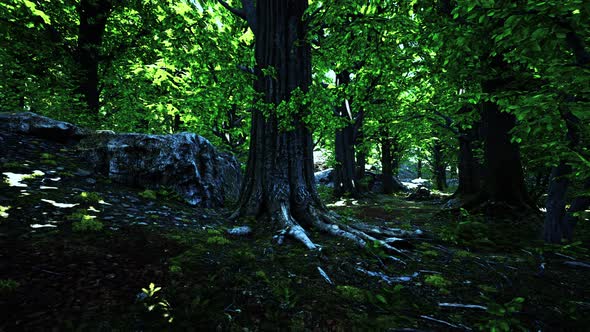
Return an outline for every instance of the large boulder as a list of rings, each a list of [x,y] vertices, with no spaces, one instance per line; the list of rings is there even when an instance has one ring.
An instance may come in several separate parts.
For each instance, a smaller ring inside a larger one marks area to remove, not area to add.
[[[19,112],[17,113],[0,113],[0,130],[6,132],[12,132],[39,137],[50,140],[65,142],[76,141],[88,135],[89,131],[67,122],[58,121],[53,119],[30,112]]]
[[[165,186],[171,187],[185,199],[189,204],[202,207],[218,207],[229,201],[234,202],[238,200],[242,176],[239,162],[232,155],[218,151],[207,139],[192,133],[183,133],[170,135],[124,134],[102,131],[89,136],[82,140],[79,147],[84,156],[95,166],[95,170],[106,175],[115,182],[135,186],[154,188]]]

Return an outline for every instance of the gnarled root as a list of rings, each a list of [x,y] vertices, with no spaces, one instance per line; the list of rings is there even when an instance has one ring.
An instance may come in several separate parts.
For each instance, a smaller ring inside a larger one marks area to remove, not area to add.
[[[317,228],[321,231],[339,237],[344,238],[356,244],[362,248],[367,247],[368,243],[377,243],[386,250],[401,255],[407,256],[403,251],[391,245],[385,241],[368,234],[367,230],[377,235],[383,235],[388,236],[401,234],[389,231],[385,228],[373,228],[371,229],[369,225],[361,223],[358,228],[354,225],[347,225],[343,224],[339,221],[340,217],[336,214],[330,211],[324,210],[319,210],[313,207],[309,206],[306,210],[302,219],[310,225]],[[278,244],[282,243],[286,234],[302,243],[309,249],[313,250],[319,248],[309,237],[305,229],[294,220],[286,204],[280,204],[280,213],[277,213],[273,216],[284,228],[277,237]]]

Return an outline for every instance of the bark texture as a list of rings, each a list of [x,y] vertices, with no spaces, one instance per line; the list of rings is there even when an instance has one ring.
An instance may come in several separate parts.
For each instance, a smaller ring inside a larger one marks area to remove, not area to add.
[[[345,194],[349,194],[354,197],[358,195],[358,188],[355,170],[355,147],[354,143],[355,135],[355,125],[352,113],[350,100],[344,100],[340,106],[336,108],[335,112],[338,117],[342,118],[346,125],[336,131],[335,138],[335,154],[336,164],[334,170],[334,196],[339,197]],[[346,86],[350,81],[350,74],[345,71],[337,75],[337,85],[342,86]]]
[[[353,241],[361,247],[377,240],[384,249],[400,253],[395,247],[355,227],[340,223],[339,216],[327,210],[317,194],[313,170],[312,135],[301,119],[307,110],[301,104],[295,112],[284,119],[279,119],[275,108],[282,102],[289,101],[292,92],[298,88],[305,92],[311,83],[311,49],[306,39],[303,15],[308,6],[307,0],[256,0],[255,12],[247,11],[254,3],[243,0],[245,11],[231,10],[241,17],[245,17],[255,33],[256,42],[255,55],[257,64],[255,88],[264,98],[264,102],[271,106],[265,115],[261,110],[254,109],[252,113],[252,122],[249,154],[245,177],[237,209],[232,217],[268,214],[282,229],[277,236],[277,242],[281,244],[287,235],[301,242],[309,249],[318,248],[309,238],[303,226],[312,226],[324,232]]]
[[[100,56],[100,50],[108,18],[113,8],[113,0],[81,0],[78,9],[80,24],[79,22],[77,53],[77,60],[80,70],[80,77],[79,81],[78,92],[82,94],[91,114],[97,116],[100,106],[99,70]]]

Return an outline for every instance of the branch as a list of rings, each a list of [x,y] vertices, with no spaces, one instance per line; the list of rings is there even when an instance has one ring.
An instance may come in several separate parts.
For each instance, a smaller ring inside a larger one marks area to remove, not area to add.
[[[240,10],[233,7],[229,5],[226,1],[222,0],[217,0],[220,4],[232,13],[242,19],[247,21],[247,18],[246,13],[244,10]]]

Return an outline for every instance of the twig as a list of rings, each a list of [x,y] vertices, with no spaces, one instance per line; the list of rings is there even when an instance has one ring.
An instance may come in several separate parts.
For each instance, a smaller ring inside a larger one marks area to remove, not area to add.
[[[438,304],[441,308],[442,307],[463,308],[487,310],[487,307],[479,305],[471,304],[450,303],[440,303]]]
[[[465,326],[461,326],[450,323],[446,321],[441,320],[428,316],[424,315],[420,315],[421,318],[435,322],[451,327],[459,329],[462,328],[467,330],[471,330],[471,329]]]

